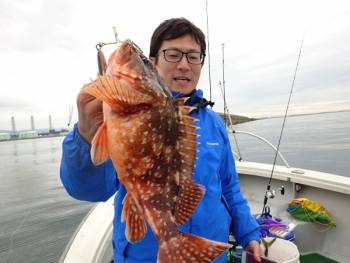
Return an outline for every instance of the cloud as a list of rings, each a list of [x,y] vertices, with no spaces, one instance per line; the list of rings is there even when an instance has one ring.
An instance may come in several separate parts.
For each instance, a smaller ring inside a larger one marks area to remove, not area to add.
[[[15,112],[17,111],[40,110],[40,106],[39,108],[38,105],[34,104],[34,105],[29,101],[24,98],[17,98],[9,96],[1,96],[0,101],[0,111],[3,112]]]
[[[1,6],[0,25],[4,41],[0,41],[0,48],[1,52],[17,51],[28,52],[40,52],[44,50],[56,48],[68,48],[69,44],[72,40],[74,35],[69,29],[70,24],[72,20],[75,11],[74,6],[70,5],[69,1],[41,1],[37,0],[17,1],[3,0]]]
[[[229,51],[230,46],[225,45],[225,67],[227,104],[232,113],[240,113],[249,115],[279,113],[285,109],[292,83],[301,41],[301,33],[293,40],[293,45],[291,45],[291,38],[287,38],[276,43],[269,41],[272,47],[268,50],[258,44],[250,46],[250,52],[237,55]],[[313,27],[306,32],[305,39],[292,96],[292,101],[297,108],[314,112],[323,108],[317,106],[317,102],[324,104],[329,110],[350,109],[342,104],[337,107],[333,105],[345,99],[350,100],[350,62],[347,58],[350,54],[349,42],[350,44],[350,17],[346,16],[349,12],[336,12],[332,20],[323,23],[322,28]],[[216,92],[216,109],[222,111],[223,107],[223,100],[220,92]],[[213,74],[218,76],[217,80],[221,79],[222,74],[219,69]],[[284,33],[280,38],[288,34]],[[327,101],[332,105],[327,105]]]
[[[222,78],[222,43],[225,43],[225,76],[227,105],[232,113],[251,115],[263,112],[267,114],[283,111],[286,105],[294,73],[302,35],[306,31],[303,50],[292,96],[292,106],[307,110],[317,109],[320,102],[327,106],[350,100],[349,88],[350,82],[350,47],[350,6],[347,1],[304,1],[300,0],[288,1],[222,1],[218,4],[209,0],[210,53],[211,57],[212,98],[216,103],[214,110],[223,111],[223,99],[218,83]],[[97,69],[95,43],[102,41],[113,41],[112,26],[116,26],[121,39],[132,38],[147,54],[150,37],[154,29],[164,18],[186,16],[206,32],[205,2],[201,0],[190,1],[180,0],[170,9],[164,1],[125,1],[103,0],[99,1],[67,0],[29,0],[23,1],[1,0],[0,5],[0,28],[4,41],[0,41],[0,72],[2,72],[2,86],[0,90],[0,110],[7,123],[10,115],[15,112],[27,122],[28,114],[42,115],[45,124],[48,114],[52,114],[56,120],[66,118],[69,104],[74,105],[76,96],[83,84],[96,76]],[[204,90],[205,96],[209,99],[208,58],[198,87]],[[156,15],[150,12],[150,5],[160,7]],[[106,58],[114,46],[104,50]]]

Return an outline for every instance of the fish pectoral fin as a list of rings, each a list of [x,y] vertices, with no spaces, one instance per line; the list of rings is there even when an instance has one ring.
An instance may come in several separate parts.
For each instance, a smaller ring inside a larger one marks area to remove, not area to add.
[[[147,231],[147,227],[142,213],[138,208],[136,204],[131,197],[127,194],[124,200],[123,208],[121,217],[122,221],[126,220],[126,224],[125,235],[127,240],[132,243],[135,243],[143,239]]]
[[[98,165],[101,164],[109,159],[108,142],[106,127],[106,123],[104,121],[101,126],[100,126],[93,139],[91,145],[91,159],[94,165]]]
[[[205,192],[204,187],[196,183],[191,179],[183,179],[180,183],[179,195],[176,202],[175,211],[174,215],[176,224],[180,225],[186,223],[189,218],[191,217],[199,202],[203,196]]]
[[[117,95],[120,91],[120,85],[113,78],[109,76],[104,75],[102,76],[98,76],[97,79],[92,81],[91,83],[84,85],[83,90],[83,91],[87,93],[108,104],[111,108],[116,107],[117,107],[118,97],[120,96],[115,96],[116,93]]]
[[[147,104],[152,102],[153,98],[149,96],[135,90],[135,86],[136,85],[132,86],[127,82],[123,80],[119,80],[107,75],[99,76],[98,75],[97,79],[88,84],[83,87],[83,91],[89,94],[106,103],[110,106],[113,111],[118,112],[123,111],[123,109],[131,107],[140,104]]]
[[[160,241],[159,249],[157,259],[157,263],[177,262],[196,263],[211,262],[224,251],[232,247],[232,245],[220,242],[210,240],[200,237],[185,233],[179,232],[178,235],[165,241]]]

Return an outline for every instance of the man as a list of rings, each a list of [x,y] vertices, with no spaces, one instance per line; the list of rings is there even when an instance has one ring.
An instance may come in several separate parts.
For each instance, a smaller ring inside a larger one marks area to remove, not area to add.
[[[227,133],[220,117],[210,109],[206,107],[206,102],[202,97],[202,91],[196,88],[204,61],[206,46],[204,33],[189,21],[183,18],[168,19],[160,24],[153,34],[150,47],[150,59],[165,83],[175,96],[185,96],[189,97],[186,103],[198,109],[191,115],[199,120],[196,124],[201,128],[196,131],[199,135],[198,156],[192,179],[205,187],[206,192],[192,216],[186,224],[179,226],[180,230],[210,239],[224,242],[228,241],[230,224],[233,220],[235,238],[245,249],[254,253],[256,259],[260,262],[260,249],[259,245],[260,233],[258,225],[251,215],[246,201],[241,194],[238,179]],[[61,178],[64,185],[70,195],[78,199],[96,202],[105,201],[117,192],[115,199],[115,210],[113,240],[114,258],[116,262],[156,262],[158,243],[149,227],[145,238],[136,244],[128,243],[125,236],[125,222],[121,222],[122,202],[126,193],[124,186],[118,180],[115,171],[110,160],[98,166],[94,166],[90,159],[90,144],[97,130],[95,119],[96,113],[102,110],[100,101],[85,93],[81,92],[77,99],[79,119],[72,132],[67,135],[63,144],[63,153],[61,167]],[[214,262],[226,262],[226,253],[222,253]]]

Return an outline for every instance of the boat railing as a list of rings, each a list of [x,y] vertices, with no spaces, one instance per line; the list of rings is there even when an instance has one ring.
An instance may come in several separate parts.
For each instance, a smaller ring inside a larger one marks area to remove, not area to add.
[[[231,129],[228,129],[229,133],[232,133],[237,151],[237,154],[234,150],[233,153],[236,157],[237,156],[238,161],[242,161],[242,156],[240,152],[237,140],[235,136],[235,134],[242,134],[251,136],[263,142],[273,149],[276,154],[276,151],[278,155],[286,167],[289,168],[291,167],[286,160],[279,150],[270,142],[266,139],[260,136],[250,132],[243,131],[239,131],[232,129],[234,128],[229,128]]]

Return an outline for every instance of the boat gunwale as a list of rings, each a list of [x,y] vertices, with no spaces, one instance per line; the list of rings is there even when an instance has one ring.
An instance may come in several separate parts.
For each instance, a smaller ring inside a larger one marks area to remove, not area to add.
[[[350,195],[350,178],[344,176],[312,170],[298,168],[292,167],[286,167],[275,164],[273,178],[280,180],[309,186]],[[236,161],[236,167],[238,174],[244,174],[268,178],[271,176],[272,164],[260,163],[244,161]]]

